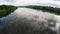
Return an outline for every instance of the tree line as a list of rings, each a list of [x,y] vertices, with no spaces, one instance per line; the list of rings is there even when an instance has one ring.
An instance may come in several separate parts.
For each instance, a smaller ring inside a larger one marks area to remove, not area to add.
[[[0,5],[0,18],[6,16],[15,10],[20,7],[33,8],[31,9],[42,10],[45,12],[45,11],[50,12],[55,14],[60,15],[60,8],[48,6],[38,6],[34,5],[24,6],[18,6],[6,5]]]

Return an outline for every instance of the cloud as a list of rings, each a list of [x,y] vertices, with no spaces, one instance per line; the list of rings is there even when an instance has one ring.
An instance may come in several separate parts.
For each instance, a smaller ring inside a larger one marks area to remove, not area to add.
[[[9,3],[3,0],[0,0],[0,5],[5,4],[7,4],[8,6]]]
[[[56,5],[54,6],[59,5],[60,5],[60,1],[50,0],[0,0],[0,6],[2,4],[13,5],[19,6],[22,5]]]
[[[14,0],[16,1],[12,4],[15,5],[19,5],[17,6],[24,5],[44,5],[47,6],[45,5],[51,6],[60,7],[60,1],[48,0]]]
[[[40,3],[49,3],[51,1],[49,0],[41,0],[43,1],[39,0],[14,0],[17,1],[13,4],[16,5],[28,5]]]

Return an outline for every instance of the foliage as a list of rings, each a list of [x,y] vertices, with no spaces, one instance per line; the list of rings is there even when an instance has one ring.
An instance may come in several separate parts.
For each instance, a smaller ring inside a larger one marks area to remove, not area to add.
[[[17,7],[13,6],[5,5],[1,5],[0,8],[0,18],[5,16],[9,14],[14,11]]]
[[[15,10],[19,7],[25,7],[34,9],[39,10],[43,10],[45,13],[45,11],[53,13],[60,15],[60,8],[47,6],[38,6],[34,5],[24,6],[18,6],[6,5],[0,5],[0,18],[6,16]]]
[[[29,6],[25,6],[28,8],[36,9],[39,10],[43,10],[45,13],[45,11],[57,14],[58,15],[60,15],[60,8],[55,7],[45,6],[37,6],[33,5],[35,6],[31,5]]]

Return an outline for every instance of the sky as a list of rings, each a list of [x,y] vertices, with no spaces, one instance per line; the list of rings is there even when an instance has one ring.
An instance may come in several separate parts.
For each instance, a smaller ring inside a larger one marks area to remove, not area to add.
[[[43,5],[47,6],[45,5],[52,6],[60,7],[60,0],[0,0],[0,5],[6,4],[7,5],[11,5],[20,6],[31,5],[42,5],[45,6]]]

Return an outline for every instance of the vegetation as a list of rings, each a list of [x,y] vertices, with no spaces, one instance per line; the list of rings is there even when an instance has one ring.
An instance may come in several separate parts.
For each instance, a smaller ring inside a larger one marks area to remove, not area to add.
[[[0,18],[5,16],[9,14],[14,11],[17,7],[14,6],[2,5],[0,7]]]
[[[0,18],[5,16],[9,14],[15,10],[19,7],[25,7],[34,9],[39,10],[43,10],[45,13],[45,11],[53,13],[60,15],[60,8],[47,6],[38,6],[34,5],[26,6],[18,6],[6,5],[0,5]]]
[[[27,8],[31,8],[39,10],[43,10],[45,12],[49,12],[54,13],[58,15],[60,15],[60,8],[55,7],[45,6],[26,6]]]

